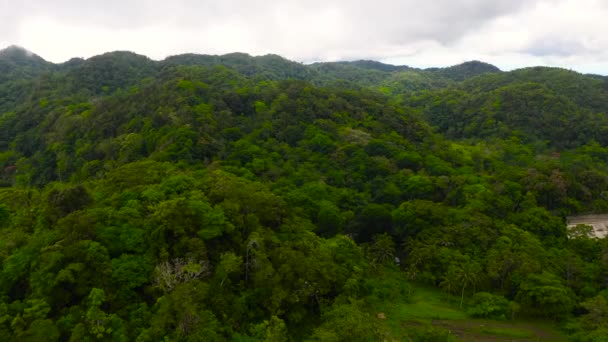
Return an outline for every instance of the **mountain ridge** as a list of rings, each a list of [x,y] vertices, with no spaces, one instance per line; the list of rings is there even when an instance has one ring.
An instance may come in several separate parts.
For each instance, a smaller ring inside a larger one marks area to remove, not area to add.
[[[169,55],[161,59],[153,59],[145,55],[126,50],[119,50],[109,51],[86,58],[76,56],[62,62],[57,63],[45,60],[43,57],[24,47],[16,44],[12,44],[0,50],[0,59],[2,59],[2,55],[19,53],[23,55],[28,55],[36,59],[41,60],[50,65],[59,66],[66,65],[75,60],[88,60],[99,56],[116,53],[128,53],[136,55],[143,56],[156,63],[164,63],[181,56],[216,58],[228,58],[236,56],[251,58],[278,57],[286,61],[306,66],[325,64],[339,64],[355,66],[363,69],[376,70],[388,72],[395,72],[412,70],[434,72],[440,72],[448,69],[467,68],[474,69],[482,65],[486,69],[495,72],[502,72],[503,70],[493,64],[474,59],[454,64],[450,64],[445,66],[420,68],[407,65],[400,65],[388,63],[370,59],[356,59],[314,62],[306,63],[294,61],[274,53],[270,53],[259,55],[254,55],[244,52],[233,52],[222,54],[208,54],[196,52],[191,52]],[[523,69],[538,68],[552,68],[570,70],[582,75],[604,79],[608,79],[608,75],[593,73],[586,73],[573,70],[564,67],[537,65],[530,65],[507,70],[514,71]]]
[[[233,58],[235,57],[261,59],[266,58],[279,58],[292,63],[296,63],[304,66],[308,66],[322,64],[342,64],[355,66],[364,69],[377,70],[387,72],[414,70],[425,71],[436,71],[449,68],[453,68],[475,63],[480,63],[488,65],[498,70],[499,68],[488,63],[475,60],[467,61],[461,63],[443,67],[421,68],[412,67],[407,65],[397,65],[374,60],[366,59],[343,60],[316,62],[308,64],[297,62],[276,54],[252,55],[248,53],[240,52],[234,52],[223,54],[185,53],[168,56],[159,60],[155,60],[141,54],[125,50],[118,50],[106,52],[86,58],[77,57],[73,57],[64,62],[56,63],[47,61],[42,57],[24,47],[16,45],[10,45],[0,51],[0,58],[4,55],[19,52],[24,56],[29,55],[40,59],[45,62],[56,66],[65,64],[75,59],[82,60],[89,60],[101,56],[116,54],[129,54],[146,57],[148,59],[157,63],[166,63],[172,60],[179,59],[183,57],[191,57],[217,59],[226,58]]]
[[[0,341],[51,341],[316,341],[436,340],[456,341],[451,324],[477,318],[500,320],[500,342],[522,334],[505,336],[507,324],[539,319],[566,322],[573,341],[592,341],[586,336],[606,336],[602,320],[580,308],[608,314],[606,304],[607,242],[591,237],[586,227],[567,228],[565,217],[585,212],[608,212],[608,90],[604,79],[557,68],[531,68],[503,72],[486,63],[474,61],[450,67],[425,70],[366,61],[301,64],[276,55],[252,56],[240,52],[220,56],[185,54],[158,61],[131,52],[117,51],[59,64],[46,63],[15,46],[2,54],[7,73],[0,73]],[[433,288],[436,295],[417,300],[421,286]]]

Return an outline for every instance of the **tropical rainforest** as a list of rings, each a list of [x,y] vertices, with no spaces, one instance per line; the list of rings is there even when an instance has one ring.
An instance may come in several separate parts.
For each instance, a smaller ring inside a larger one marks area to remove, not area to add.
[[[505,72],[480,61],[445,68],[421,69],[369,61],[301,64],[273,55],[255,57],[238,53],[219,56],[188,54],[157,61],[129,52],[114,52],[55,65],[15,45],[0,52],[0,341],[457,341],[462,337],[439,325],[423,321],[389,325],[381,307],[409,302],[419,289],[432,290],[469,318],[550,323],[573,341],[608,341],[608,239],[596,237],[590,226],[567,227],[567,215],[608,212],[608,78],[555,68],[535,67]]]

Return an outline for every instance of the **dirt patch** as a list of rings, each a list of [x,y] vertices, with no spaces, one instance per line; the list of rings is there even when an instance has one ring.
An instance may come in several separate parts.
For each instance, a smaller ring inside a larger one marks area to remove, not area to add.
[[[461,321],[435,320],[431,324],[448,330],[455,336],[464,341],[489,342],[525,342],[548,341],[561,341],[561,338],[550,332],[534,326],[525,324],[498,323],[494,322],[474,321]]]
[[[418,327],[423,326],[423,324],[419,322],[413,321],[409,321],[402,323],[402,327]]]

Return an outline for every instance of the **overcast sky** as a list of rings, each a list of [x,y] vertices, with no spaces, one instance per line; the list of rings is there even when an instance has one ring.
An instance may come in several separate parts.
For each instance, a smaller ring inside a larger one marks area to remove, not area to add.
[[[257,55],[273,53],[301,62],[369,59],[421,67],[454,65],[468,60],[482,60],[506,69],[535,65],[559,66],[584,72],[608,74],[608,0],[284,0],[278,1],[256,0],[26,0],[0,0],[0,48],[13,44],[22,46],[53,62],[62,62],[72,57],[88,57],[108,51],[129,50],[157,59],[185,52],[220,54],[238,51]]]

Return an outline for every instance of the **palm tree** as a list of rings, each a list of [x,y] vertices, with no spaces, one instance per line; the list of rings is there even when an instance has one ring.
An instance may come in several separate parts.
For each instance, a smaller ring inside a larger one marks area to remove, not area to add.
[[[465,290],[467,286],[471,286],[475,287],[479,280],[481,273],[481,268],[479,264],[475,262],[469,261],[461,265],[458,269],[457,278],[457,282],[462,286],[460,308],[462,308],[464,298]]]
[[[461,295],[460,308],[462,308],[466,288],[469,286],[475,287],[479,280],[481,273],[481,268],[478,263],[467,260],[465,262],[459,265],[451,265],[445,275],[443,280],[439,286],[449,293],[453,293],[459,289],[460,289]]]
[[[391,236],[386,233],[382,234],[379,234],[374,237],[374,241],[369,250],[372,255],[373,261],[379,264],[383,264],[394,261],[395,255],[395,244]]]
[[[459,268],[453,265],[451,266],[450,266],[446,274],[444,275],[443,280],[439,285],[441,288],[449,294],[453,294],[454,290],[458,287],[458,280]]]

